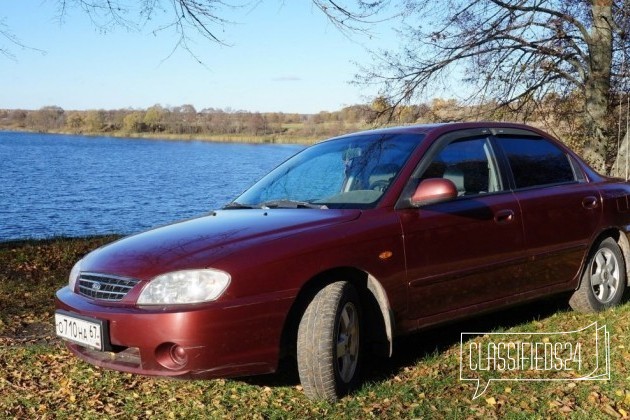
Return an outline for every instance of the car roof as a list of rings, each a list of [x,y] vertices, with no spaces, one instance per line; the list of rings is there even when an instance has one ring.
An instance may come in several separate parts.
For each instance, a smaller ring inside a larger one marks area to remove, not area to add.
[[[380,128],[350,133],[345,134],[335,138],[340,138],[357,135],[382,134],[413,134],[438,135],[454,131],[472,129],[487,129],[493,131],[497,129],[501,132],[501,129],[524,130],[536,135],[552,137],[542,131],[534,127],[523,124],[507,122],[481,121],[475,122],[459,122],[420,124]]]

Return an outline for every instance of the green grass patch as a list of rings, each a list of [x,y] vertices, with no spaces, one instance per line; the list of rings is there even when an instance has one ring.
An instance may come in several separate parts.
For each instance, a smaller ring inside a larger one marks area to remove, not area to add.
[[[630,410],[630,304],[600,314],[584,315],[568,310],[565,298],[551,299],[427,331],[396,340],[394,357],[390,359],[371,359],[366,365],[364,386],[353,394],[334,404],[310,401],[303,395],[294,370],[290,367],[275,375],[227,380],[185,381],[149,378],[100,369],[85,363],[70,354],[54,336],[52,324],[54,291],[66,284],[70,267],[88,251],[114,239],[107,237],[0,243],[0,418],[332,418],[500,418],[517,419],[570,417],[595,419],[628,417]],[[465,331],[526,332],[575,331],[596,321],[610,332],[611,379],[604,381],[575,381],[493,382],[482,396],[473,400],[475,383],[459,380],[460,333]]]

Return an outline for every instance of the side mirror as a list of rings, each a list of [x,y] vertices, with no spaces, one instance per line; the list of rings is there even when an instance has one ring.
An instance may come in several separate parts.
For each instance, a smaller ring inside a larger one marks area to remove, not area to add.
[[[420,182],[410,200],[410,204],[414,207],[445,201],[456,198],[458,194],[457,188],[453,182],[447,179],[441,178],[429,178]]]

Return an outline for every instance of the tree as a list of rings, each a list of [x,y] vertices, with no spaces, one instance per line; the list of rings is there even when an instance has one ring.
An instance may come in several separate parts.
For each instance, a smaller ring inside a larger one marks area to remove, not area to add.
[[[250,134],[255,135],[266,134],[268,129],[267,126],[267,122],[264,116],[257,112],[256,113],[248,114],[246,120],[247,127]]]
[[[157,104],[147,109],[144,118],[144,124],[153,132],[162,132],[165,128],[165,124],[164,124],[168,111],[158,104]]]
[[[89,110],[85,116],[84,123],[87,129],[90,133],[94,133],[101,132],[104,128],[106,124],[106,114],[104,110]]]
[[[14,110],[10,111],[10,114],[9,118],[10,124],[16,127],[23,128],[26,126],[27,116],[28,118],[28,113],[26,110],[16,109],[18,110]]]
[[[51,130],[60,130],[65,124],[65,112],[61,107],[55,106],[45,106],[36,111],[34,111],[28,114],[26,124],[31,127],[41,132],[47,132]]]
[[[123,120],[123,129],[128,133],[141,133],[144,129],[144,119],[145,115],[144,112],[136,111],[137,112],[132,112],[126,115]]]
[[[497,106],[518,110],[534,109],[531,105],[542,102],[547,94],[573,97],[579,93],[586,139],[584,154],[598,170],[609,170],[614,158],[615,124],[609,118],[624,77],[628,77],[628,65],[621,67],[629,52],[630,2],[622,0],[452,0],[447,3],[405,0],[407,25],[402,31],[403,47],[400,52],[376,52],[379,64],[359,76],[359,81],[365,83],[381,83],[381,95],[397,106],[424,96],[434,96],[437,87],[442,88],[446,79],[461,86],[459,94],[474,103],[495,102]]]
[[[85,122],[83,117],[81,113],[77,112],[71,112],[66,119],[66,126],[74,133],[81,133]]]

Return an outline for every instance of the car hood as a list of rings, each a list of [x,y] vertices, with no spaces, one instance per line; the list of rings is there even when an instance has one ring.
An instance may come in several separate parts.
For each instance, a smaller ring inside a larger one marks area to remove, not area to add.
[[[241,209],[216,211],[207,216],[176,223],[124,238],[93,251],[84,258],[81,271],[132,277],[142,280],[148,280],[162,273],[184,269],[204,268],[211,267],[215,261],[241,249],[267,245],[270,241],[320,227],[352,221],[360,216],[361,210],[311,209]]]

